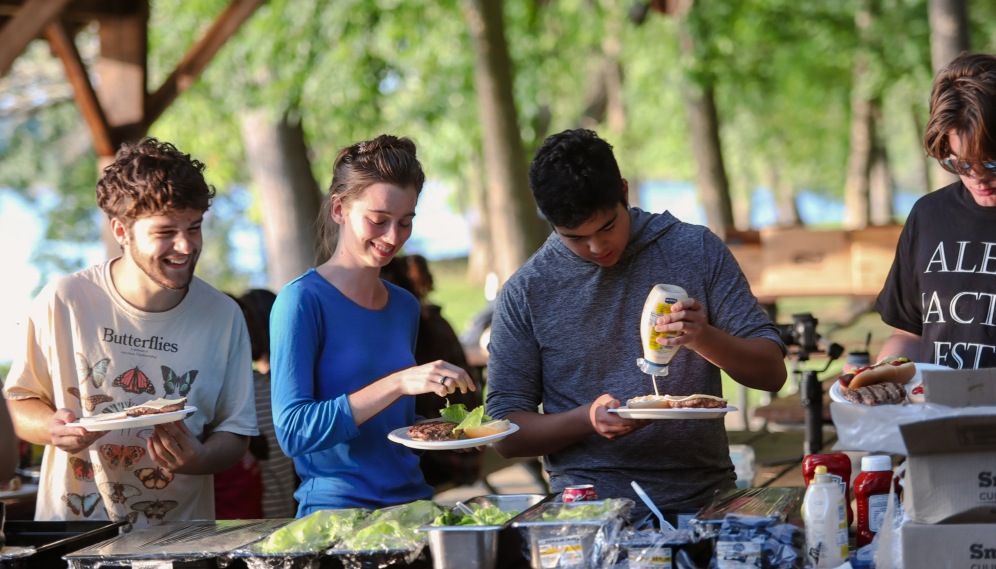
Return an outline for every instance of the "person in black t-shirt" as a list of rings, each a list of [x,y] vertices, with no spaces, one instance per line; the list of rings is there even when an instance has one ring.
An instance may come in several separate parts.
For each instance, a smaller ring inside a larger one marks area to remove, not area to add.
[[[884,322],[896,328],[879,353],[879,358],[900,356],[959,369],[996,368],[996,56],[983,54],[965,55],[955,58],[935,79],[924,143],[927,153],[960,177],[960,181],[919,199],[911,212],[899,241],[896,257],[884,287],[875,305]]]

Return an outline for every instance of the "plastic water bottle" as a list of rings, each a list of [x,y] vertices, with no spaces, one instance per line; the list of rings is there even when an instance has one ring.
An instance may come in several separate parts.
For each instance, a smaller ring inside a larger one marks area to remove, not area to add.
[[[818,568],[834,568],[843,564],[849,554],[847,522],[844,498],[839,486],[830,477],[825,466],[816,466],[814,481],[807,488],[803,505],[803,512],[806,528],[807,565]]]

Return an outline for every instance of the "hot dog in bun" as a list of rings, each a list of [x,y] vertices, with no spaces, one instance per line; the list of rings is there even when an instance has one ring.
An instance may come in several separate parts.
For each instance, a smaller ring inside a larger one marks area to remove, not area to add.
[[[842,394],[852,390],[871,385],[888,382],[904,385],[911,381],[916,371],[915,365],[906,358],[889,358],[873,366],[860,368],[852,372],[839,377],[840,390]]]

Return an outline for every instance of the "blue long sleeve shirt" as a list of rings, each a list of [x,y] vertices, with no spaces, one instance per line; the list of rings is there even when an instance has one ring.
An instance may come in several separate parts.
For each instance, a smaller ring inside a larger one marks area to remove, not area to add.
[[[299,503],[299,518],[320,509],[354,507],[377,508],[432,496],[432,489],[425,482],[418,465],[419,459],[410,449],[387,440],[389,431],[415,423],[414,397],[404,397],[357,428],[346,396],[382,377],[415,364],[414,353],[420,308],[418,302],[409,292],[388,283],[389,301],[382,310],[368,310],[354,303],[313,269],[281,289],[272,310],[270,325],[270,349],[273,417],[277,440],[286,454],[293,459],[302,483],[295,495]]]

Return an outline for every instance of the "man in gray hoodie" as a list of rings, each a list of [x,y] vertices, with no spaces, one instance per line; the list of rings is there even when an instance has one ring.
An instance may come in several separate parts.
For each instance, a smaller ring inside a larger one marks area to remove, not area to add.
[[[701,507],[716,491],[736,487],[723,419],[641,421],[624,419],[609,411],[627,399],[653,393],[652,381],[634,363],[643,356],[638,325],[644,301],[654,285],[662,283],[682,286],[690,296],[657,321],[657,330],[682,332],[667,344],[683,346],[671,362],[669,375],[658,380],[661,392],[673,395],[709,394],[722,397],[721,369],[744,386],[769,391],[778,391],[785,382],[784,349],[777,330],[761,310],[732,254],[717,236],[704,227],[681,222],[668,213],[652,214],[627,206],[628,182],[622,178],[610,145],[590,130],[579,129],[550,136],[537,152],[530,169],[530,184],[538,206],[555,231],[542,246],[503,286],[495,312],[489,349],[487,410],[490,415],[515,422],[521,429],[494,446],[505,457],[544,456],[553,491],[580,484],[593,484],[600,498],[626,497],[638,502],[634,515],[645,511],[629,484],[637,480],[661,508]]]

